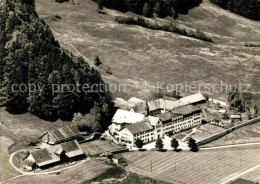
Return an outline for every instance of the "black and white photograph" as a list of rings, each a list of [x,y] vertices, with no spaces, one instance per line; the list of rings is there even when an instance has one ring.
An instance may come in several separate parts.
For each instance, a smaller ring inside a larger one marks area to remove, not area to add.
[[[0,184],[260,184],[260,0],[0,0]]]

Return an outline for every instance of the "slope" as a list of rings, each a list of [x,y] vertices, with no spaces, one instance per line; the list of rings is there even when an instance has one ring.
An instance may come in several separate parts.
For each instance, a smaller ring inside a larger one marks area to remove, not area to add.
[[[163,86],[177,84],[182,85],[182,94],[188,93],[192,93],[199,90],[210,93],[212,96],[224,98],[229,88],[229,84],[241,84],[244,89],[250,85],[253,91],[259,91],[260,61],[259,48],[252,48],[244,47],[245,42],[260,42],[260,23],[245,18],[229,12],[205,0],[197,7],[190,10],[188,15],[181,15],[176,21],[168,17],[164,19],[154,18],[148,20],[161,24],[172,22],[180,27],[192,30],[199,28],[214,40],[215,44],[205,42],[167,32],[151,30],[137,26],[130,26],[118,24],[114,20],[115,16],[136,16],[130,12],[124,14],[114,10],[108,9],[103,10],[108,14],[101,14],[97,13],[97,5],[90,0],[76,0],[60,4],[50,0],[36,0],[36,9],[39,15],[47,22],[54,34],[56,39],[65,47],[76,54],[81,54],[88,57],[90,63],[96,55],[100,56],[101,61],[112,68],[113,75],[108,75],[102,72],[102,76],[106,82],[110,82],[111,90],[115,96],[128,97],[132,96],[145,97],[152,91]],[[55,19],[56,14],[60,15],[62,19]],[[192,89],[187,87],[188,84],[193,84]],[[168,86],[170,91],[174,86]],[[220,87],[221,82],[224,86]]]

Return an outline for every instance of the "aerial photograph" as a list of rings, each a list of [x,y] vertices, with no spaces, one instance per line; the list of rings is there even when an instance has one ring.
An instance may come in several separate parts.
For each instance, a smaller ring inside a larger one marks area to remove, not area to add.
[[[0,184],[260,184],[260,0],[0,0]]]

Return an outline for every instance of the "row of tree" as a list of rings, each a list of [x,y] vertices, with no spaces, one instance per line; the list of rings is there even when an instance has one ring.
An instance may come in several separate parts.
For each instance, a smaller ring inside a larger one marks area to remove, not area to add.
[[[188,145],[191,151],[196,152],[199,150],[195,140],[193,138],[189,138],[188,143]],[[162,139],[160,139],[160,138],[156,140],[156,142],[155,146],[156,150],[160,150],[159,151],[163,149],[164,145]],[[171,146],[175,151],[179,150],[177,148],[179,147],[179,143],[177,139],[176,138],[172,138],[171,142]],[[144,144],[142,140],[138,138],[137,139],[135,143],[137,148],[141,149],[142,148]]]
[[[93,89],[96,92],[86,92],[81,87],[85,84],[91,86],[99,84],[105,86],[100,74],[86,63],[83,58],[76,57],[61,48],[58,42],[54,38],[52,33],[48,26],[43,20],[39,18],[35,10],[33,0],[7,0],[2,2],[1,9],[1,24],[0,47],[0,71],[0,99],[4,99],[4,104],[9,112],[16,113],[24,112],[28,111],[42,118],[50,120],[54,120],[58,118],[65,120],[72,120],[74,112],[81,112],[82,114],[91,113],[102,126],[104,122],[108,122],[111,115],[110,109],[113,107],[111,93],[108,91],[100,91]],[[28,86],[32,84],[40,88],[34,89],[33,93],[28,93],[25,89],[21,90],[20,86]],[[70,85],[70,87],[63,90],[52,89],[54,85],[60,86],[65,85]],[[79,90],[70,89],[76,86],[81,86]]]
[[[258,0],[210,0],[211,2],[220,6],[221,7],[226,9],[243,16],[254,20],[260,20],[260,1]]]
[[[189,11],[188,10],[200,4],[202,0],[92,0],[99,4],[99,6],[106,6],[104,7],[115,9],[124,12],[130,11],[147,17],[151,17],[155,15],[160,17],[171,16],[175,18],[177,17],[179,13],[185,14]]]

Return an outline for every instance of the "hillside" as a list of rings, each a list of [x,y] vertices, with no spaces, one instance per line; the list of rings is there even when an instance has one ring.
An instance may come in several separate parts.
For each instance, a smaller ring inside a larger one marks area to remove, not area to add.
[[[1,18],[0,53],[1,58],[0,63],[0,105],[5,106],[7,111],[15,114],[29,112],[43,119],[54,121],[58,119],[67,120],[72,120],[74,113],[80,112],[84,114],[90,113],[95,119],[95,123],[99,125],[100,129],[106,126],[109,121],[110,115],[110,111],[114,105],[111,102],[111,95],[109,91],[102,88],[102,91],[98,89],[105,85],[99,72],[95,70],[86,63],[82,57],[77,57],[62,48],[59,43],[54,37],[49,27],[43,19],[39,18],[35,10],[35,4],[34,0],[2,0],[0,10]]]
[[[245,42],[260,42],[260,23],[232,13],[217,6],[205,0],[197,7],[191,9],[187,15],[180,15],[177,20],[167,17],[163,19],[157,18],[146,19],[159,24],[168,24],[171,20],[176,26],[191,30],[199,29],[214,40],[213,44],[167,32],[151,30],[137,26],[131,26],[119,24],[114,21],[115,16],[137,16],[131,12],[123,13],[109,9],[103,9],[108,14],[101,14],[97,13],[97,4],[89,0],[75,0],[73,2],[56,3],[52,0],[36,0],[36,9],[40,17],[44,19],[50,27],[56,38],[61,45],[77,55],[83,55],[88,62],[93,66],[93,59],[95,55],[99,56],[101,61],[112,68],[113,75],[109,75],[99,69],[102,75],[103,79],[111,84],[121,84],[126,85],[126,90],[116,91],[111,89],[115,96],[126,97],[136,96],[145,98],[158,84],[196,84],[195,91],[199,88],[199,84],[235,84],[237,83],[250,84],[253,91],[259,91],[260,85],[258,80],[260,76],[260,63],[259,48],[250,47],[245,47]],[[213,97],[219,97],[223,98],[226,94],[225,89],[221,92],[219,86],[214,86],[217,91],[211,91]],[[201,90],[207,92],[206,86],[201,86]],[[57,13],[62,19],[54,18]],[[182,94],[193,92],[185,90]]]

